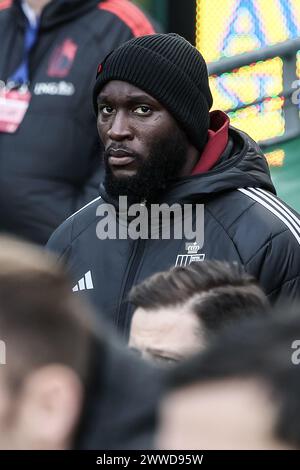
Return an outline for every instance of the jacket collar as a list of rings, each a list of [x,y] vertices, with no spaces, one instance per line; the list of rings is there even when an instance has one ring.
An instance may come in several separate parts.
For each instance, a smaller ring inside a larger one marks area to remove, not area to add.
[[[208,131],[208,140],[198,162],[193,170],[192,175],[200,174],[208,171],[214,167],[217,163],[220,157],[225,149],[228,142],[229,119],[227,115],[221,111],[216,110],[210,113],[210,127]]]

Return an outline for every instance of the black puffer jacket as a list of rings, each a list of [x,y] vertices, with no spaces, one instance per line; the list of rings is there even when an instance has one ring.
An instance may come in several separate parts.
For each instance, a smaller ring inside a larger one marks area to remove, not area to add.
[[[66,260],[74,280],[74,290],[88,295],[98,309],[115,323],[120,330],[127,334],[132,314],[132,306],[125,301],[131,287],[154,273],[165,270],[176,264],[183,264],[204,259],[217,259],[240,263],[246,270],[257,278],[270,299],[274,302],[287,296],[291,300],[300,297],[300,221],[296,213],[274,195],[275,191],[270,177],[267,163],[258,146],[248,135],[230,127],[228,143],[217,163],[210,171],[175,181],[165,193],[159,203],[193,203],[204,204],[204,245],[196,252],[191,251],[186,239],[153,240],[99,240],[96,235],[97,225],[101,219],[96,213],[97,207],[110,201],[103,188],[98,199],[68,219],[51,237],[48,246]]]
[[[22,124],[15,134],[0,133],[0,230],[13,233],[39,243],[45,243],[56,227],[71,214],[97,196],[101,175],[100,146],[91,101],[92,89],[98,63],[106,56],[109,51],[134,36],[153,32],[153,28],[140,9],[125,0],[53,0],[42,11],[37,42],[30,55],[30,88],[32,99]],[[26,20],[19,0],[0,3],[0,81],[6,82],[22,62],[24,33]]]

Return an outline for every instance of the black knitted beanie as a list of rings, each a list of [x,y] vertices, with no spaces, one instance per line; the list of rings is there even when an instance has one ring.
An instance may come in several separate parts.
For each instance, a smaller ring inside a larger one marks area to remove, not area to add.
[[[93,93],[93,103],[95,112],[97,115],[97,98],[104,85],[111,80],[118,80],[125,81],[141,89],[155,98],[167,109],[185,131],[193,145],[201,151],[206,143],[209,124],[209,110],[212,105],[212,96],[209,88],[207,66],[200,52],[182,37],[174,33],[167,34],[155,34],[135,38],[128,41],[110,53],[99,66]]]

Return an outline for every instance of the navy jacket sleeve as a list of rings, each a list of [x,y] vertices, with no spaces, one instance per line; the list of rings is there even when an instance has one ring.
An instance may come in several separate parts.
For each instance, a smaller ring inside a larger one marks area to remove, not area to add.
[[[272,303],[283,302],[287,299],[289,303],[300,300],[300,243],[294,235],[289,229],[285,229],[273,237],[263,246],[255,254],[247,263],[245,267],[247,271],[255,274],[261,284],[264,288],[267,295]]]

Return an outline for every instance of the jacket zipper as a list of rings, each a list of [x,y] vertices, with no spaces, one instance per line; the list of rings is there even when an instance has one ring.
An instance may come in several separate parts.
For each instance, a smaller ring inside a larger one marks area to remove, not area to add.
[[[128,332],[128,311],[130,306],[127,302],[123,303],[126,297],[133,285],[137,271],[141,262],[142,255],[145,248],[145,244],[146,240],[142,239],[139,239],[134,242],[134,246],[132,255],[132,259],[131,263],[123,289],[119,300],[118,309],[116,317],[116,324],[117,328],[124,332],[124,336],[128,337],[127,336]]]
[[[120,326],[122,332],[123,330],[125,338],[128,333],[128,311],[130,306],[126,301],[124,304],[124,300],[126,300],[126,296],[129,292],[133,285],[136,274],[140,264],[143,252],[144,252],[146,239],[137,239],[134,243],[129,270],[120,297],[116,319],[116,325],[119,330]],[[144,200],[141,202],[141,206],[146,207],[148,201]]]

